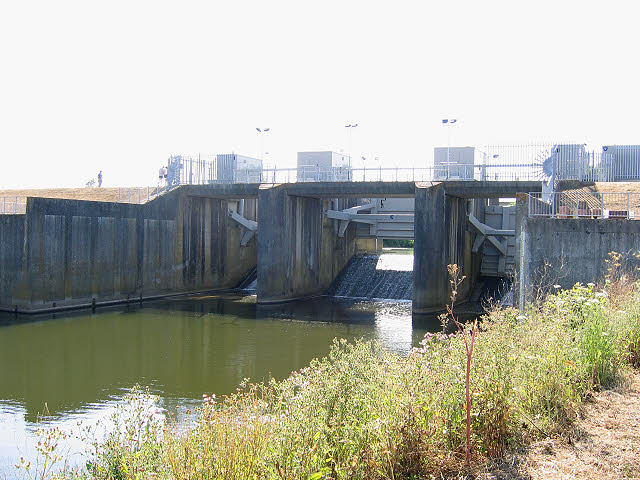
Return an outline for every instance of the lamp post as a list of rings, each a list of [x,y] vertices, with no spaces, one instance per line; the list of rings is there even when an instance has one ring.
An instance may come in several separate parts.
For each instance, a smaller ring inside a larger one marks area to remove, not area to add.
[[[352,129],[358,126],[358,124],[349,124],[344,127],[349,129],[349,160],[348,164],[349,170],[349,178],[351,181],[351,164],[352,144]]]
[[[457,122],[457,119],[442,119],[442,124],[445,124],[447,127],[447,180],[449,179],[450,173],[450,130],[451,126]]]
[[[263,128],[263,129],[256,127],[257,132],[260,139],[260,160],[263,161],[264,159],[264,137],[263,135],[270,131],[270,128]]]

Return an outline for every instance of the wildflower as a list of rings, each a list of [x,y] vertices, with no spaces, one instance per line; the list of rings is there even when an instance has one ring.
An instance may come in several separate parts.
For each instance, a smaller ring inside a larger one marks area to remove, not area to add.
[[[596,286],[595,285],[594,283],[587,283],[587,286],[592,287]]]
[[[527,319],[528,317],[525,315],[520,315],[516,317],[516,320],[522,321]]]
[[[606,292],[597,292],[595,295],[596,299],[597,298],[607,297],[608,296]]]
[[[553,287],[556,289],[562,288],[561,287],[561,286],[557,284],[556,283]]]

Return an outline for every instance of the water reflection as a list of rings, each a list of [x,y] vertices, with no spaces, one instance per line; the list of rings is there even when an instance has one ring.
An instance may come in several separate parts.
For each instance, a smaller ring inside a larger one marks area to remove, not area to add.
[[[217,295],[180,298],[138,306],[123,307],[93,314],[78,313],[54,319],[50,316],[27,320],[4,316],[0,324],[0,436],[0,466],[12,465],[32,445],[34,425],[46,405],[51,415],[48,421],[61,425],[70,426],[81,420],[93,423],[106,416],[133,384],[147,385],[162,398],[166,409],[175,412],[178,405],[194,406],[205,392],[219,395],[232,392],[244,377],[259,381],[272,376],[279,379],[304,366],[313,358],[326,355],[333,338],[376,338],[389,350],[404,354],[417,344],[427,330],[435,331],[440,327],[436,319],[422,320],[419,326],[412,325],[411,302],[376,302],[322,297],[306,301],[268,306],[256,305],[254,296]]]

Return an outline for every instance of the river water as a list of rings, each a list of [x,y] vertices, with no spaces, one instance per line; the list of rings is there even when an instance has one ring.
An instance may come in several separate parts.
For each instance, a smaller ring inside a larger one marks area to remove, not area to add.
[[[78,424],[93,425],[108,417],[133,385],[149,386],[152,392],[160,396],[160,405],[170,413],[193,407],[201,401],[203,393],[220,395],[232,392],[245,377],[257,381],[273,377],[280,379],[308,364],[312,358],[326,355],[334,338],[356,338],[377,339],[385,348],[404,355],[423,338],[425,332],[439,330],[439,322],[433,316],[419,321],[412,319],[410,301],[381,301],[324,297],[274,306],[258,306],[253,295],[220,294],[207,296],[176,297],[166,300],[103,310],[54,316],[16,318],[10,315],[0,318],[0,478],[15,476],[15,465],[21,456],[32,459],[35,455],[36,430],[39,425],[58,426],[68,431],[79,428]],[[64,447],[72,463],[82,464],[81,445],[69,439]]]

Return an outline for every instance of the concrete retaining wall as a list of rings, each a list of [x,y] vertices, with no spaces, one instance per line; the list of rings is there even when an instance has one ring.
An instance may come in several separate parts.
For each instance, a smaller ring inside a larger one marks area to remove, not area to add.
[[[518,200],[516,224],[516,247],[519,260],[517,274],[518,285],[517,296],[518,305],[522,308],[527,300],[531,300],[539,286],[543,288],[557,284],[569,289],[578,282],[585,283],[603,281],[608,269],[606,261],[609,257],[609,253],[613,251],[626,255],[640,251],[640,221],[609,219],[558,219],[539,217],[528,217],[526,200],[522,197]]]
[[[234,287],[256,264],[256,243],[254,239],[245,247],[239,247],[243,229],[227,216],[228,202],[222,199],[187,196],[179,189],[144,205],[37,198],[28,198],[26,215],[0,217],[0,309],[30,311],[88,304],[94,299],[99,303],[183,292]]]
[[[0,218],[0,305],[11,305],[12,299],[12,292],[20,280],[23,261],[25,220],[25,215],[2,215]]]

